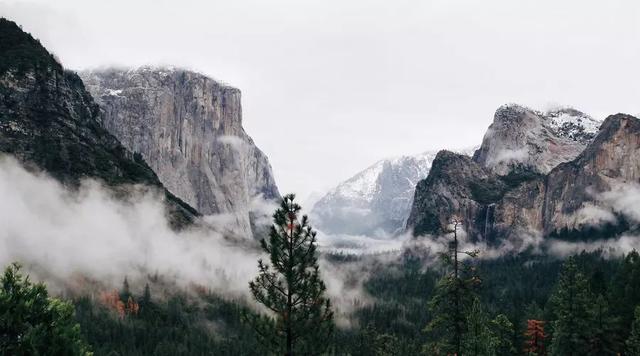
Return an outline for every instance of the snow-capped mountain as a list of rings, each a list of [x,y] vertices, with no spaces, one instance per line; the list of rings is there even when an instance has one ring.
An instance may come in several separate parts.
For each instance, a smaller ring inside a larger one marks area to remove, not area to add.
[[[416,236],[441,234],[446,231],[452,215],[462,219],[464,230],[471,239],[497,243],[506,238],[523,236],[578,235],[583,227],[586,215],[593,215],[590,211],[604,212],[614,220],[612,209],[599,202],[599,194],[604,193],[620,184],[638,180],[637,157],[640,120],[625,114],[613,115],[601,122],[575,109],[564,108],[543,112],[512,104],[499,107],[481,145],[472,158],[441,150],[434,161],[428,177],[417,184],[411,212],[407,221],[407,229]],[[618,231],[619,227],[612,225],[600,231],[593,230],[584,236],[606,235]]]
[[[514,104],[508,104],[500,107],[495,114],[494,121],[486,132],[481,147],[474,155],[474,161],[487,168],[499,175],[506,175],[515,168],[531,170],[545,174],[561,163],[573,160],[597,134],[601,122],[577,110],[570,108],[560,108],[545,112],[538,111]]]
[[[427,176],[432,162],[436,155],[437,151],[429,151],[420,154],[381,160],[332,189],[315,204],[311,212],[315,225],[321,230],[327,233],[342,234],[385,236],[398,232],[403,228],[411,207],[416,183]],[[460,153],[470,155],[475,151],[472,149],[460,150]]]

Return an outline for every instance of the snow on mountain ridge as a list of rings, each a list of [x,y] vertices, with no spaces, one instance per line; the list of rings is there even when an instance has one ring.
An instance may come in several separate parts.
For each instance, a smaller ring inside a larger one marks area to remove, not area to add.
[[[571,108],[560,109],[546,112],[544,116],[550,121],[549,126],[554,129],[560,136],[564,136],[578,141],[585,140],[589,140],[595,136],[599,130],[602,121],[597,120],[586,114]]]
[[[569,161],[575,158],[595,136],[599,129],[600,122],[577,110],[569,107],[559,108],[544,112],[513,104],[507,104],[497,109],[492,123],[485,134],[481,147],[474,154],[474,161],[500,175],[505,175],[515,169],[526,169],[541,173],[546,173],[561,163]]]

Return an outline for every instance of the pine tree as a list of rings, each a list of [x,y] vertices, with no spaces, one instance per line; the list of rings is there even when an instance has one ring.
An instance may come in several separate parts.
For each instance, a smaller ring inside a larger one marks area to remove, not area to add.
[[[249,285],[254,298],[268,309],[275,318],[267,317],[253,319],[255,329],[261,341],[275,352],[287,355],[320,354],[328,347],[328,340],[333,331],[333,315],[329,299],[324,296],[326,288],[320,277],[316,254],[316,234],[310,226],[306,214],[299,219],[301,207],[293,201],[295,196],[291,194],[284,197],[273,217],[274,223],[271,227],[268,240],[261,240],[262,249],[270,256],[270,265],[259,260],[259,275]]]
[[[377,334],[373,342],[373,351],[372,355],[377,356],[388,356],[397,355],[399,347],[399,342],[398,338],[393,335],[387,334]]]
[[[140,304],[144,306],[148,306],[151,302],[151,294],[149,284],[145,284],[144,290],[141,302]]]
[[[495,349],[494,351],[495,342],[494,337],[489,328],[489,319],[484,311],[478,298],[475,298],[472,305],[467,314],[467,330],[463,338],[463,350],[462,355],[477,356],[488,356],[495,355]]]
[[[550,299],[554,315],[551,351],[553,355],[571,356],[588,354],[588,346],[591,335],[591,323],[589,309],[590,295],[588,282],[577,266],[575,259],[571,257],[564,264],[554,291]]]
[[[543,320],[544,318],[544,311],[540,307],[535,301],[531,301],[525,308],[525,309],[524,313],[526,318],[532,320]]]
[[[42,284],[32,284],[28,277],[23,277],[20,273],[20,267],[17,263],[7,268],[0,278],[0,355],[92,355],[82,336],[80,329],[74,318],[74,308],[70,303],[54,298],[49,297],[46,287]]]
[[[517,352],[513,344],[514,330],[514,326],[505,314],[499,314],[491,321],[490,326],[491,331],[494,337],[495,351],[496,355],[515,355]]]
[[[598,295],[592,305],[591,314],[592,321],[590,347],[590,354],[597,355],[616,355],[616,350],[620,349],[621,343],[618,337],[615,327],[616,321],[610,314],[607,301],[602,295]]]
[[[476,258],[478,251],[459,251],[458,229],[463,222],[455,216],[451,222],[452,228],[449,232],[452,238],[448,246],[448,251],[440,255],[447,272],[438,283],[433,296],[429,303],[429,309],[434,317],[424,330],[430,334],[431,342],[426,346],[425,351],[436,354],[440,353],[460,355],[462,351],[463,337],[467,327],[467,318],[466,313],[472,305],[475,296],[474,289],[481,281],[475,274],[475,269],[469,264],[462,263],[459,258],[460,254]]]
[[[640,306],[636,306],[634,314],[634,320],[633,320],[631,333],[629,337],[626,342],[627,354],[631,356],[640,356]]]
[[[127,277],[125,277],[122,288],[119,294],[120,296],[120,300],[126,303],[131,296],[130,288]]]
[[[610,304],[611,313],[617,317],[617,322],[618,334],[624,339],[628,338],[634,316],[634,307],[640,304],[640,255],[637,251],[633,250],[625,256],[612,281],[610,291],[610,300],[616,302]]]

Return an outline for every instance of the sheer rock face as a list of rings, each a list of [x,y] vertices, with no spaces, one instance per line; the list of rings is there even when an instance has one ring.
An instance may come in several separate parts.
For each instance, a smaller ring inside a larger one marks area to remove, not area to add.
[[[173,227],[181,227],[191,223],[199,215],[195,210],[164,189],[157,176],[141,157],[128,150],[111,134],[104,128],[100,111],[80,79],[75,73],[65,70],[41,44],[19,28],[16,24],[5,19],[0,20],[0,152],[10,154],[31,169],[43,170],[56,179],[70,186],[76,186],[83,178],[93,178],[101,181],[121,195],[126,196],[128,187],[140,184],[164,193]]]
[[[584,209],[594,209],[613,216],[611,208],[602,202],[602,196],[619,185],[640,182],[640,120],[628,115],[618,114],[607,118],[595,138],[586,135],[576,141],[588,141],[586,147],[576,156],[545,172],[549,163],[533,160],[521,161],[514,165],[488,165],[487,145],[477,151],[473,160],[448,152],[440,152],[435,159],[429,176],[418,184],[407,226],[416,236],[430,234],[442,234],[453,216],[461,217],[465,230],[471,239],[492,242],[532,233],[548,236],[564,229],[577,230],[585,228]],[[533,132],[541,127],[532,123],[531,112],[521,111],[516,120],[521,121],[524,128]],[[516,138],[510,142],[519,142]]]
[[[543,213],[543,224],[544,230],[547,234],[565,227],[574,228],[581,223],[575,216],[586,207],[603,207],[601,200],[602,193],[612,191],[621,185],[634,184],[640,183],[640,120],[632,116],[623,114],[617,114],[608,117],[603,124],[599,134],[587,148],[573,161],[560,165],[550,172],[547,178],[547,191]]]
[[[543,113],[520,106],[511,104],[502,106],[496,111],[493,122],[485,135],[481,147],[474,153],[474,161],[500,175],[505,175],[514,169],[525,169],[545,174],[560,163],[571,161],[580,154],[596,134],[600,123],[587,115],[574,109],[560,109]]]
[[[219,83],[201,74],[179,69],[142,67],[134,70],[115,70],[93,71],[81,73],[87,87],[103,110],[105,127],[119,139],[128,149],[141,154],[158,175],[163,184],[179,197],[196,208],[204,215],[224,215],[236,222],[233,230],[245,236],[252,236],[251,226],[255,200],[259,197],[269,200],[277,199],[279,195],[267,157],[257,148],[242,127],[241,94],[239,90]]]

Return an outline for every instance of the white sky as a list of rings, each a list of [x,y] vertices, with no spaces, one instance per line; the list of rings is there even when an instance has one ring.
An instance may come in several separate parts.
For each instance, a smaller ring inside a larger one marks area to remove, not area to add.
[[[556,103],[570,105],[600,118],[615,112],[640,113],[640,1],[540,0],[429,1],[423,0],[292,1],[98,0],[0,0],[0,15],[16,21],[44,43],[68,68],[79,69],[108,65],[172,64],[197,70],[243,90],[244,127],[270,159],[281,192],[296,192],[303,198],[314,192],[325,190],[384,157],[479,144],[496,108],[503,103],[515,102],[542,109]]]

